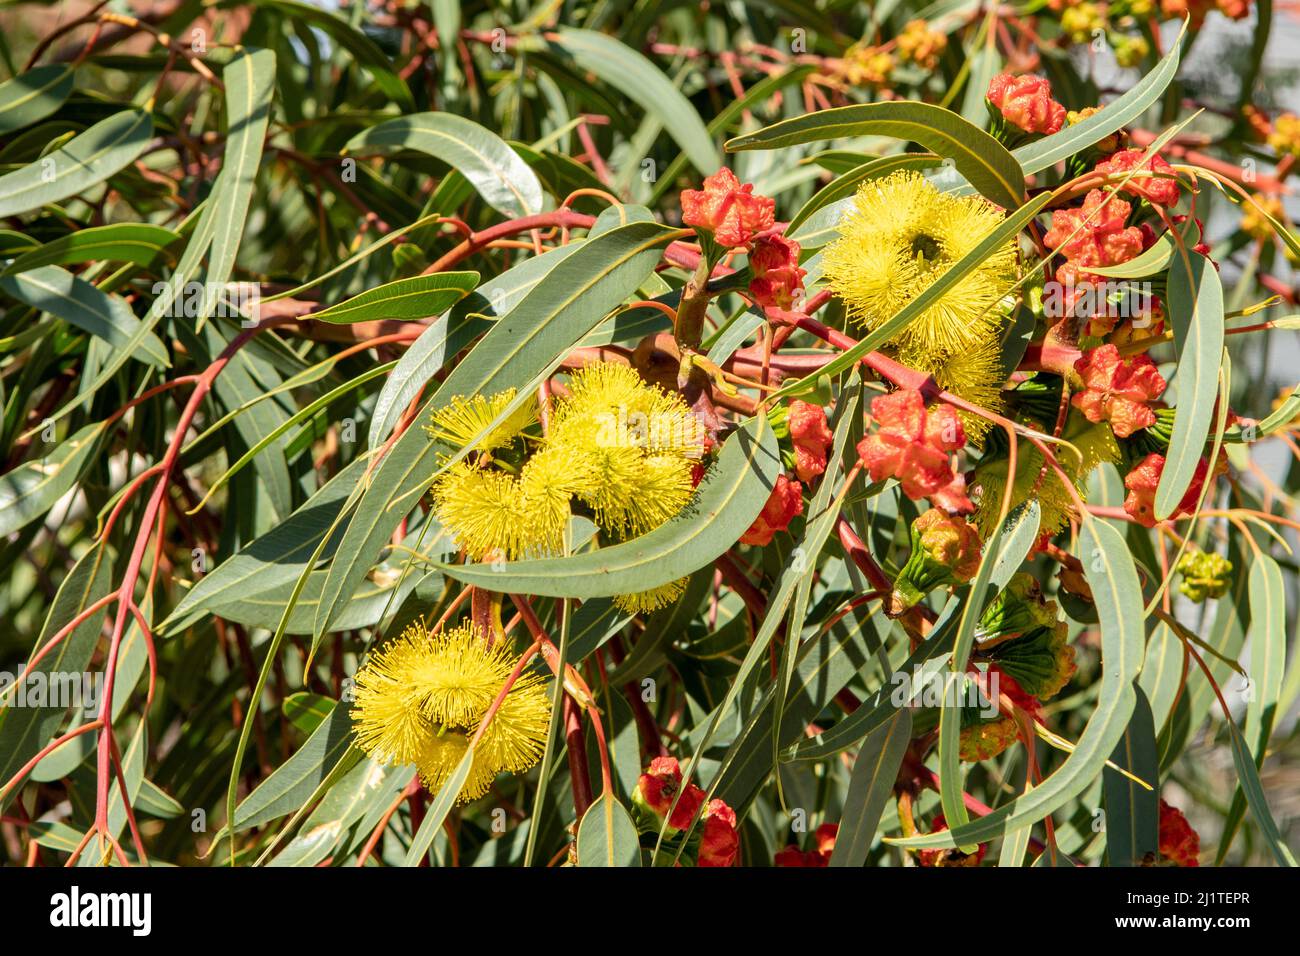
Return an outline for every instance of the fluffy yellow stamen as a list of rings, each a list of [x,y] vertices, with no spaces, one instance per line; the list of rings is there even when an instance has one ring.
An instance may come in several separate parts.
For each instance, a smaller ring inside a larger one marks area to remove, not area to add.
[[[853,208],[840,224],[840,238],[828,245],[823,256],[823,271],[830,289],[844,301],[850,318],[870,329],[878,328],[929,287],[944,272],[971,251],[1003,220],[1002,212],[982,198],[941,193],[918,172],[910,169],[864,183],[855,196]],[[910,326],[892,344],[954,354],[992,338],[1000,321],[999,306],[1014,286],[1017,261],[1016,243],[1009,240],[917,317]]]
[[[436,439],[457,450],[472,446],[474,450],[490,452],[509,445],[518,435],[536,421],[536,408],[534,402],[526,400],[494,428],[492,422],[508,408],[517,392],[513,388],[487,397],[478,395],[468,398],[456,395],[448,405],[434,411],[426,430]]]
[[[425,788],[436,793],[455,771],[472,738],[516,664],[515,655],[501,643],[490,647],[474,627],[468,624],[439,635],[432,635],[417,621],[395,641],[375,652],[357,674],[352,715],[358,745],[375,760],[389,764],[415,764]],[[542,679],[527,672],[514,683],[496,714],[484,730],[458,801],[464,803],[485,793],[499,772],[524,772],[540,758],[548,732],[550,704]]]

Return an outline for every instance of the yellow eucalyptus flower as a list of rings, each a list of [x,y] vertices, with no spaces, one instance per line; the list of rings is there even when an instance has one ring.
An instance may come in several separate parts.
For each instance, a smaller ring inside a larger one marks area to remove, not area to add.
[[[702,427],[682,398],[644,382],[633,368],[613,363],[595,363],[575,372],[570,379],[568,397],[557,402],[547,442],[581,465],[585,480],[575,493],[593,512],[595,522],[608,534],[620,540],[643,535],[678,514],[692,497],[691,472],[695,462],[703,453],[704,434]]]
[[[355,696],[351,714],[359,747],[380,764],[414,764],[426,789],[437,793],[455,771],[479,725],[518,661],[510,649],[499,643],[490,647],[473,625],[467,624],[435,636],[420,622],[416,622],[395,641],[373,653],[355,677]],[[548,732],[550,704],[542,678],[527,672],[516,681],[482,735],[457,802],[471,801],[486,792],[499,772],[524,772],[541,758]]]
[[[869,329],[877,329],[925,290],[950,267],[977,246],[1003,220],[1003,213],[982,197],[943,194],[916,170],[905,170],[863,184],[855,196],[853,208],[840,224],[840,237],[826,247],[823,257],[824,276],[831,290],[844,301],[850,318]],[[999,305],[1015,284],[1017,253],[1015,240],[1007,241],[917,317],[893,342],[894,346],[953,354],[976,347],[995,337],[1001,318]]]
[[[475,451],[491,452],[508,445],[522,432],[537,420],[535,404],[527,400],[495,427],[490,427],[495,418],[507,408],[517,395],[514,388],[487,397],[478,394],[470,398],[455,396],[448,405],[434,411],[431,415],[431,423],[425,429],[436,439],[442,441],[458,450],[472,445]]]
[[[614,605],[625,612],[633,614],[652,612],[677,601],[685,591],[690,577],[684,577],[664,585],[645,591],[615,596],[612,601]]]

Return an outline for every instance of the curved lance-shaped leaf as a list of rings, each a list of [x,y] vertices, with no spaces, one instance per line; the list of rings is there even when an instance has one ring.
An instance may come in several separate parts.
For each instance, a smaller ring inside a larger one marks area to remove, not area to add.
[[[103,422],[88,425],[68,437],[43,458],[25,463],[0,476],[0,537],[7,535],[42,517],[73,487],[96,453],[107,430]]]
[[[276,56],[271,50],[240,50],[222,72],[229,114],[223,165],[211,197],[212,204],[219,213],[214,219],[207,277],[208,283],[224,283],[234,269],[237,252],[241,242],[270,119],[275,86]],[[202,328],[213,304],[205,290],[203,307],[197,327]],[[195,277],[181,275],[183,282]]]
[[[413,320],[427,318],[441,313],[469,294],[478,283],[480,273],[468,271],[437,273],[401,279],[375,287],[325,309],[309,314],[306,318],[337,324],[348,324],[371,320]]]
[[[55,112],[67,98],[74,86],[74,69],[61,63],[33,68],[0,84],[0,136],[37,122]]]
[[[864,864],[874,839],[881,814],[893,790],[901,764],[912,734],[911,709],[905,707],[897,710],[892,718],[868,735],[854,761],[834,849],[828,865],[835,867],[859,867]]]
[[[1153,860],[1159,845],[1159,758],[1152,710],[1141,688],[1136,686],[1133,714],[1122,738],[1111,757],[1111,763],[1132,775],[1128,776],[1110,767],[1103,769],[1103,790],[1105,801],[1105,826],[1108,866],[1140,866],[1150,856]],[[1133,776],[1146,783],[1144,788]]]
[[[51,314],[123,351],[129,348],[142,324],[124,299],[102,291],[94,285],[58,266],[48,265],[0,279],[0,289],[32,307]],[[145,333],[135,358],[158,367],[170,366],[169,354],[163,342],[152,332]]]
[[[1177,357],[1178,400],[1172,435],[1155,498],[1155,518],[1161,521],[1174,513],[1191,484],[1198,464],[1201,459],[1215,409],[1224,339],[1224,297],[1218,270],[1205,256],[1189,249],[1176,252],[1169,272],[1167,301]]]
[[[1085,790],[1096,779],[1124,733],[1135,704],[1134,680],[1142,662],[1145,642],[1143,598],[1137,573],[1121,533],[1097,519],[1084,515],[1080,539],[1080,552],[1087,582],[1095,597],[1101,632],[1103,671],[1097,703],[1075,748],[1060,767],[1034,789],[981,818],[951,830],[888,841],[914,849],[968,845],[1003,836],[1043,819]]]
[[[505,216],[517,218],[542,212],[544,202],[542,185],[533,170],[504,140],[478,123],[450,113],[426,112],[395,118],[364,131],[348,142],[346,152],[361,152],[366,146],[417,150],[441,160],[461,173],[487,203]]]
[[[44,205],[74,196],[102,182],[125,167],[138,157],[153,136],[153,126],[150,114],[143,109],[129,109],[114,114],[94,125],[57,150],[20,169],[0,177],[0,218],[36,210]]]
[[[115,223],[109,225],[90,227],[61,236],[17,257],[0,275],[7,276],[31,270],[40,266],[90,262],[101,260],[127,262],[142,266],[149,266],[165,248],[179,241],[181,235],[169,229],[146,223]]]
[[[49,742],[54,739],[67,714],[68,707],[46,702],[48,706],[35,706],[25,700],[26,706],[15,706],[11,694],[0,695],[0,785],[7,781]],[[109,593],[112,587],[112,563],[102,545],[88,551],[77,562],[59,586],[34,649],[42,646],[80,613]],[[100,638],[103,617],[92,615],[75,628],[39,662],[32,673],[51,678],[57,674],[79,674],[89,667]],[[0,811],[20,789],[15,788],[0,797]],[[0,507],[0,515],[8,512]]]
[[[724,146],[730,152],[752,149],[772,149],[822,140],[877,135],[915,141],[938,155],[952,159],[958,172],[986,197],[1008,210],[1016,209],[1025,199],[1024,173],[1010,152],[989,134],[955,114],[935,105],[911,101],[898,101],[839,107],[785,120],[753,133],[731,139]]]
[[[572,556],[509,562],[494,567],[482,564],[450,564],[439,567],[449,577],[495,591],[583,599],[637,592],[664,585],[707,565],[732,546],[750,526],[770,495],[782,466],[775,436],[764,415],[753,417],[727,439],[716,463],[700,486],[698,497],[679,515],[654,530],[630,541]]]
[[[660,121],[699,172],[709,176],[723,163],[709,132],[690,102],[660,70],[640,53],[611,36],[586,29],[561,28],[558,32],[546,35],[545,40],[522,38],[520,44],[522,49],[545,50],[571,60],[580,71],[592,73],[627,96]]]

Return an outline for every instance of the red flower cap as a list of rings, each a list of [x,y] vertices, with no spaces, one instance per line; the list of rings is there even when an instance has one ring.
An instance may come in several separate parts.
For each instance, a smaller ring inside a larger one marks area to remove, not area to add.
[[[1159,854],[1166,863],[1182,867],[1198,867],[1199,837],[1181,811],[1161,799],[1159,806]]]
[[[1116,436],[1126,438],[1138,430],[1153,425],[1157,418],[1149,404],[1163,393],[1167,384],[1147,355],[1136,355],[1127,360],[1121,358],[1115,344],[1105,344],[1087,352],[1075,362],[1075,368],[1084,381],[1084,390],[1073,395],[1070,404],[1082,411],[1090,423],[1109,421]]]
[[[838,831],[838,823],[825,823],[818,827],[814,834],[814,841],[818,852],[828,859],[835,847]]]
[[[806,851],[800,850],[797,845],[788,845],[774,855],[774,865],[778,867],[821,868],[827,867],[834,850],[839,825],[835,823],[826,823],[817,828],[814,834],[815,848]]]
[[[1063,283],[1087,278],[1077,269],[1092,266],[1112,266],[1132,259],[1144,249],[1144,235],[1138,227],[1125,225],[1132,208],[1129,203],[1115,197],[1108,198],[1101,189],[1088,192],[1082,207],[1052,211],[1052,228],[1044,235],[1044,243],[1064,256],[1077,270],[1073,273],[1063,273],[1058,269],[1057,279]]]
[[[978,866],[986,854],[988,847],[988,843],[980,843],[973,854],[964,854],[958,848],[934,849],[923,849],[918,851],[919,864],[924,867],[971,867]],[[948,829],[944,815],[940,813],[935,816],[931,826],[930,834],[938,833]]]
[[[1124,484],[1129,493],[1124,502],[1124,510],[1147,528],[1155,527],[1155,496],[1166,460],[1164,456],[1157,453],[1150,453],[1125,477]],[[1171,517],[1175,517],[1192,511],[1201,495],[1202,488],[1209,470],[1208,462],[1203,457],[1197,464],[1191,484]],[[1215,475],[1221,473],[1221,469],[1216,468]]]
[[[661,819],[668,814],[677,795],[681,788],[682,776],[677,759],[672,757],[657,757],[652,760],[646,772],[641,775],[632,796],[634,804],[644,808]],[[679,830],[689,826],[705,797],[704,790],[690,783],[683,792],[669,820],[670,827]]]
[[[972,514],[976,511],[976,507],[966,492],[966,480],[964,475],[956,474],[950,483],[928,497],[932,505],[952,515],[967,515]]]
[[[828,451],[834,439],[828,425],[826,413],[823,407],[795,399],[789,403],[788,426],[794,448],[797,474],[801,481],[806,482],[825,472]]]
[[[915,499],[937,494],[951,486],[954,476],[950,453],[965,446],[965,433],[960,419],[952,408],[942,404],[927,411],[924,399],[917,389],[902,389],[873,399],[871,410],[878,429],[859,443],[857,450],[873,481],[896,477],[908,497]]]
[[[799,244],[782,236],[770,236],[758,239],[749,258],[749,263],[753,276],[749,285],[749,291],[755,303],[766,309],[771,308],[789,310],[803,287],[803,278],[807,271],[798,266]]]
[[[796,845],[790,844],[774,854],[774,866],[786,868],[813,868],[824,867],[828,864],[821,854],[815,851],[803,851]]]
[[[1193,220],[1197,229],[1197,235],[1203,238],[1193,246],[1193,250],[1209,258],[1210,247],[1203,239],[1205,232],[1204,225],[1201,219],[1197,218]],[[1176,225],[1181,225],[1187,221],[1188,217],[1185,213],[1172,217],[1172,222]],[[1218,263],[1211,259],[1217,271],[1219,267]]]
[[[1144,155],[1144,150],[1128,149],[1117,152],[1095,167],[1095,172],[1109,176],[1122,176],[1139,169],[1122,187],[1122,191],[1137,196],[1157,205],[1170,206],[1176,204],[1180,196],[1178,180],[1163,176],[1173,176],[1173,168],[1158,154]]]
[[[1018,77],[1004,73],[993,78],[988,89],[987,97],[1001,112],[1006,119],[1022,130],[1032,133],[1052,134],[1059,131],[1066,122],[1066,108],[1052,98],[1050,82],[1041,77],[1031,75]]]
[[[748,183],[742,185],[731,170],[724,167],[705,179],[703,190],[684,190],[680,196],[683,224],[712,233],[717,244],[728,248],[746,246],[753,241],[755,234],[771,227],[774,223],[774,199],[753,194],[753,185]]]
[[[698,858],[698,867],[730,867],[734,865],[739,851],[739,836],[736,826],[736,816],[734,810],[720,799],[713,799],[707,804],[704,816],[703,829]]]
[[[775,534],[786,529],[793,518],[803,512],[802,487],[798,481],[792,481],[784,474],[779,474],[776,484],[762,510],[751,526],[740,538],[741,543],[755,545],[767,545]]]
[[[996,664],[989,664],[985,679],[985,691],[990,697],[995,693],[999,695],[1005,694],[1011,701],[1037,723],[1044,723],[1041,701],[1023,689],[1013,677]]]

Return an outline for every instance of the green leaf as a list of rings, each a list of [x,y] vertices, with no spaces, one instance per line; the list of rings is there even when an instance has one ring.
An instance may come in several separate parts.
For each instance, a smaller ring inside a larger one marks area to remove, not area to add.
[[[422,152],[446,163],[462,174],[489,205],[509,218],[519,218],[540,213],[544,206],[543,190],[539,179],[530,166],[499,136],[477,123],[454,114],[428,112],[395,118],[364,131],[351,139],[345,149],[350,152],[362,152],[367,147],[407,149]]]
[[[998,867],[1024,867],[1025,858],[1032,835],[1031,827],[1023,827],[1004,837],[999,852]],[[1026,784],[1025,792],[1032,790],[1032,784]],[[1049,854],[1040,854],[1040,859]]]
[[[0,476],[0,536],[7,535],[44,516],[73,486],[98,451],[105,428],[102,422],[86,426],[65,440],[39,460],[27,462]]]
[[[1261,763],[1277,716],[1276,711],[1284,672],[1287,646],[1287,629],[1286,587],[1278,562],[1262,551],[1254,556],[1248,571],[1248,588],[1250,611],[1249,645],[1251,680],[1244,732],[1247,740],[1254,740],[1257,762]]]
[[[49,313],[125,352],[133,342],[142,325],[124,299],[102,291],[90,283],[57,266],[49,265],[0,278],[0,289],[37,310]],[[143,336],[136,359],[164,369],[171,364],[166,345],[154,334],[148,331]]]
[[[16,258],[0,275],[9,276],[46,265],[91,262],[99,260],[128,262],[147,267],[168,247],[180,239],[179,234],[169,229],[144,223],[116,223],[109,225],[85,228],[54,239]]]
[[[1255,768],[1262,768],[1276,719],[1282,688],[1287,644],[1286,621],[1286,590],[1281,568],[1270,555],[1261,551],[1253,557],[1247,574],[1250,616],[1249,639],[1250,669],[1245,723],[1243,736],[1249,747],[1252,741]],[[1246,796],[1243,784],[1234,795],[1225,824],[1215,865],[1222,865],[1246,808]]]
[[[177,801],[156,784],[147,778],[142,781],[135,805],[136,810],[160,819],[174,819],[185,815],[185,808]]]
[[[1083,792],[1098,776],[1126,729],[1135,701],[1134,683],[1144,652],[1144,604],[1138,576],[1124,539],[1117,530],[1090,516],[1083,517],[1079,553],[1085,569],[1085,577],[1095,597],[1100,625],[1103,671],[1096,705],[1075,747],[1064,762],[1034,790],[1008,802],[982,818],[948,831],[889,841],[910,848],[935,848],[974,844],[1013,833],[1017,829],[1038,822]]]
[[[148,112],[140,109],[129,109],[113,114],[74,138],[61,148],[20,169],[0,177],[0,218],[36,210],[42,206],[75,196],[106,180],[136,159],[148,144],[153,134],[152,120]]]
[[[331,712],[336,703],[334,699],[320,694],[304,691],[289,695],[282,703],[281,712],[294,726],[308,734],[314,731]]]
[[[337,324],[347,324],[372,320],[419,320],[440,314],[465,297],[478,284],[479,272],[445,272],[402,279],[381,285],[328,308],[310,314],[307,318]]]
[[[951,659],[951,671],[964,676],[975,637],[976,626],[986,606],[1022,564],[1037,538],[1041,515],[1038,501],[1030,499],[1012,511],[985,544],[982,560],[963,605]],[[961,706],[942,706],[940,712],[939,762],[941,800],[945,817],[953,827],[966,823],[969,818],[962,796],[962,769],[959,761]]]
[[[192,622],[206,610],[235,601],[242,595],[291,583],[302,574],[321,540],[328,534],[344,505],[362,477],[367,462],[359,459],[350,463],[288,517],[201,578],[156,630],[161,634],[169,633]],[[341,530],[334,533],[324,555],[330,557],[341,536]]]
[[[1224,339],[1224,306],[1222,286],[1217,269],[1206,257],[1188,249],[1185,254],[1176,255],[1170,269],[1167,300],[1177,356],[1178,401],[1173,431],[1155,498],[1155,518],[1161,521],[1175,512],[1191,484],[1198,463],[1202,458],[1214,411]]]
[[[782,468],[776,438],[764,415],[746,421],[724,444],[718,459],[702,483],[697,498],[676,517],[648,533],[630,541],[567,557],[508,562],[497,566],[478,564],[450,564],[439,567],[446,576],[495,591],[586,599],[641,591],[664,585],[711,563],[739,539],[762,509]]]
[[[918,143],[940,156],[952,159],[958,172],[986,197],[1008,210],[1015,210],[1025,199],[1024,173],[1010,152],[990,135],[952,112],[931,104],[909,101],[895,101],[839,107],[788,119],[753,133],[729,140],[724,147],[730,152],[752,149],[772,149],[826,140],[867,136],[888,136]]]
[[[1294,855],[1284,841],[1270,810],[1259,776],[1255,762],[1245,738],[1229,716],[1227,720],[1234,765],[1247,803],[1265,840],[1278,865],[1292,868],[1297,865]]]
[[[1135,704],[1131,718],[1122,738],[1110,758],[1110,762],[1150,785],[1145,787],[1109,766],[1103,770],[1103,787],[1105,806],[1107,861],[1110,866],[1139,866],[1156,857],[1159,841],[1159,762],[1152,711],[1140,687],[1135,687]]]
[[[896,711],[893,717],[869,734],[863,742],[852,769],[836,841],[829,865],[835,867],[862,867],[872,845],[882,812],[892,794],[897,775],[912,734],[911,709],[904,707]]]
[[[67,706],[13,707],[14,688],[0,698],[4,705],[0,710],[0,786],[6,782],[55,737],[67,714]],[[112,586],[112,564],[103,547],[95,547],[78,560],[59,587],[34,648],[33,653],[87,608],[108,594]],[[95,613],[61,640],[31,672],[44,675],[47,682],[55,674],[80,674],[88,668],[101,634],[104,616]],[[21,788],[17,787],[0,798],[0,811]],[[0,515],[8,515],[8,509],[0,505]]]
[[[442,785],[412,839],[403,863],[404,867],[415,867],[420,865],[437,835],[442,831],[442,826],[464,785],[473,763],[475,748],[471,745],[466,750],[455,770]]]
[[[532,398],[532,385],[557,367],[561,356],[630,295],[651,274],[664,246],[680,233],[654,223],[635,222],[590,239],[554,267],[507,315],[501,317],[464,360],[457,364],[419,414],[422,418],[457,396],[489,394],[516,387],[516,404]],[[332,562],[316,619],[316,635],[322,634],[337,615],[403,517],[439,471],[438,447],[423,428],[411,427],[398,439],[375,471],[347,529],[337,558]],[[502,420],[513,408],[502,411]]]
[[[577,862],[579,867],[639,867],[641,863],[641,850],[636,826],[626,808],[612,793],[606,792],[597,797],[584,814],[578,828],[576,840]]]
[[[228,115],[224,160],[209,202],[219,211],[213,224],[207,278],[209,283],[225,283],[234,269],[237,253],[242,237],[272,110],[276,73],[276,55],[270,50],[245,50],[241,49],[222,72]],[[198,324],[201,329],[210,310],[209,292],[205,289],[203,310]],[[188,282],[196,277],[179,273],[174,279]]]
[[[64,64],[53,64],[34,68],[0,84],[0,135],[5,135],[39,121],[54,113],[67,98],[74,86],[74,69]]]
[[[339,703],[296,752],[240,802],[236,811],[234,830],[238,832],[258,826],[299,809],[348,752],[353,740],[350,707],[345,703]]]
[[[367,758],[357,763],[332,786],[304,822],[300,831],[270,862],[271,867],[294,867],[315,866],[331,854],[347,836],[349,830],[378,805],[381,813],[414,776],[415,767],[386,767]]]
[[[272,9],[282,12],[291,18],[323,31],[370,73],[377,87],[390,99],[394,101],[405,111],[414,111],[415,105],[410,89],[394,69],[388,56],[361,30],[329,11],[295,0],[261,0],[259,6],[264,9]],[[235,8],[243,6],[242,0],[223,0],[218,6],[222,8]]]
[[[545,50],[570,61],[580,72],[593,74],[629,98],[647,112],[655,116],[701,174],[710,175],[723,163],[711,136],[692,104],[657,67],[640,53],[611,36],[589,30],[561,27],[555,34],[548,34],[547,39],[521,37],[520,48],[526,50]]]

